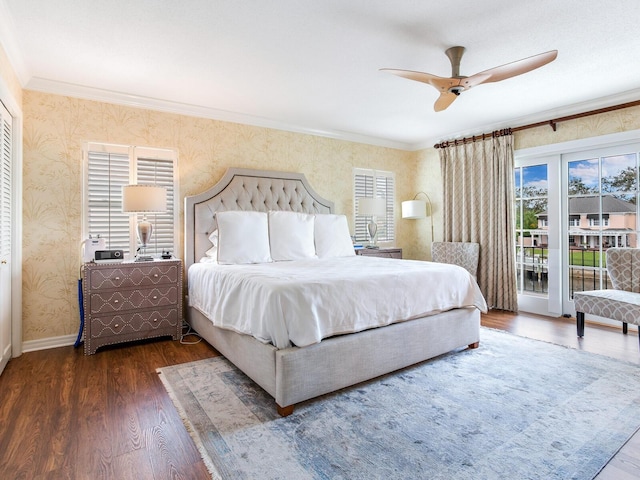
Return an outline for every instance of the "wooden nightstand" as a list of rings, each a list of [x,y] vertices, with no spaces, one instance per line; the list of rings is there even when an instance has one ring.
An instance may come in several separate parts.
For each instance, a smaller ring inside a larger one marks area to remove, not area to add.
[[[175,340],[180,338],[182,326],[182,260],[157,260],[152,262],[88,263],[83,264],[83,300],[85,320],[84,343],[84,355],[94,354],[98,348],[107,345],[169,335]]]
[[[391,258],[402,259],[402,248],[385,248],[373,249],[363,248],[361,249],[356,249],[356,254],[358,255],[379,257],[386,258]]]

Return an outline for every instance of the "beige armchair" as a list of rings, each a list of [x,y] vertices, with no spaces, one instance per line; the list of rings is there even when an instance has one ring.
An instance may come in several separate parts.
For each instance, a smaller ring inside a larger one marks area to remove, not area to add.
[[[579,337],[584,337],[584,328],[585,314],[589,314],[620,321],[623,325],[623,333],[626,334],[628,330],[628,322],[640,326],[640,249],[634,248],[611,248],[606,251],[606,261],[607,271],[614,289],[608,289],[580,292],[574,292],[574,303],[576,311],[577,333]]]
[[[478,243],[466,242],[432,242],[432,260],[435,262],[453,264],[464,267],[476,280],[479,257],[479,253],[480,247]]]

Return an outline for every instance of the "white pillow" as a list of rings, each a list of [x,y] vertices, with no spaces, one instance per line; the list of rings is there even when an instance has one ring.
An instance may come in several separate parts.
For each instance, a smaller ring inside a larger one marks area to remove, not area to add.
[[[218,244],[217,259],[219,264],[242,264],[271,262],[269,247],[268,218],[265,212],[239,211],[226,211],[216,213],[216,218],[218,230]]]
[[[316,226],[314,235],[316,243],[316,252],[318,258],[341,257],[349,257],[356,254],[350,234],[346,216],[341,215],[322,214],[324,215],[316,215],[315,222]]]
[[[314,216],[308,214],[284,211],[269,211],[269,237],[271,257],[274,261],[282,261],[312,258],[316,256],[314,241]]]
[[[345,215],[319,214],[315,216],[315,241],[317,257],[322,258],[352,256],[356,254],[351,239],[347,220]]]

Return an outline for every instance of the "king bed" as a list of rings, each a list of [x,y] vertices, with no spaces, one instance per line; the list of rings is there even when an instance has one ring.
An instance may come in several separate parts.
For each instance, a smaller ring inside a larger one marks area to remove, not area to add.
[[[321,197],[311,188],[303,174],[230,168],[216,185],[203,193],[185,198],[185,266],[187,273],[187,320],[194,330],[274,398],[278,412],[283,416],[292,413],[295,404],[408,366],[462,347],[477,348],[479,344],[480,311],[486,311],[486,305],[475,281],[467,271],[457,266],[354,255],[345,216],[333,214],[333,203]]]

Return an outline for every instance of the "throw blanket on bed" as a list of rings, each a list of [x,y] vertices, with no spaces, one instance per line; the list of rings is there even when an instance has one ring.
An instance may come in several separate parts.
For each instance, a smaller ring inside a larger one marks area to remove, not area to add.
[[[207,316],[216,326],[251,335],[263,342],[272,344],[277,348],[286,348],[295,345],[301,347],[317,343],[324,338],[339,334],[352,333],[461,307],[475,307],[486,313],[487,306],[476,282],[466,270],[458,266],[429,262],[357,256],[347,257],[303,260],[246,265],[219,265],[215,263],[200,263],[192,265],[188,270],[189,304]]]

